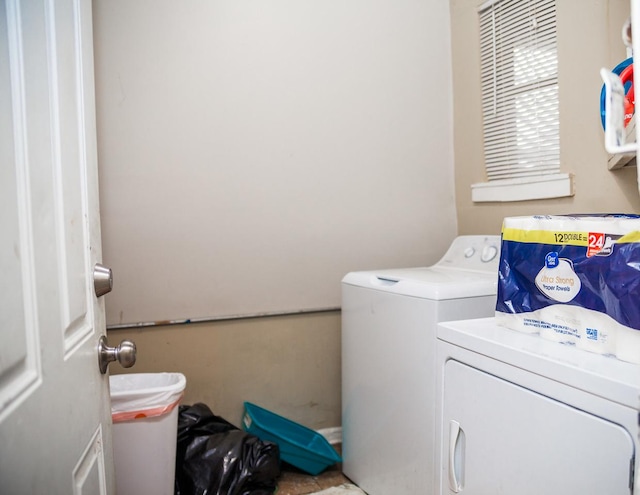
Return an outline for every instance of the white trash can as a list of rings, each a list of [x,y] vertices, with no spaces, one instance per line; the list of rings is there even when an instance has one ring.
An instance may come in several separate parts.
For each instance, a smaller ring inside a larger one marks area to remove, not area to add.
[[[183,395],[186,384],[184,375],[177,373],[134,373],[110,376],[113,446],[117,495],[170,495],[174,493],[177,434],[178,405]]]

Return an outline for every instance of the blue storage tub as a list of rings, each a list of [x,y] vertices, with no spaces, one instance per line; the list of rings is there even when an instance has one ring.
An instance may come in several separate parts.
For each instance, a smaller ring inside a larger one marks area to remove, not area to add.
[[[243,428],[248,432],[257,436],[262,440],[277,443],[280,450],[280,456],[282,460],[312,475],[318,474],[331,465],[342,461],[341,457],[322,435],[310,429],[249,402],[244,402],[245,412],[243,416]]]

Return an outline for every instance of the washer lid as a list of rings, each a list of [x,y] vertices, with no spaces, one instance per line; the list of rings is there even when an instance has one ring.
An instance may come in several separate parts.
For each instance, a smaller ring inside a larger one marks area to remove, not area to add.
[[[435,265],[431,267],[354,272],[348,274],[342,279],[343,284],[425,299],[437,300],[458,299],[472,297],[497,295],[497,273],[449,268]]]

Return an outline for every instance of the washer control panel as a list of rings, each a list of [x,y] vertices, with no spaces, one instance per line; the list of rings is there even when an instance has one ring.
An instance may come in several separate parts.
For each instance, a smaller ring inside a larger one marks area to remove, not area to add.
[[[485,245],[483,248],[481,255],[481,261],[485,263],[488,263],[492,261],[496,257],[498,253],[498,249],[496,246],[492,245]]]
[[[453,241],[447,252],[442,259],[438,262],[436,266],[443,266],[462,269],[478,270],[497,273],[499,265],[501,240],[501,235],[466,235],[456,237]]]

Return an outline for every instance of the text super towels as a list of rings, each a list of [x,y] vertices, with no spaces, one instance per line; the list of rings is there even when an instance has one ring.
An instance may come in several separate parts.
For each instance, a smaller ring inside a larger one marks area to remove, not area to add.
[[[587,350],[603,354],[612,354],[620,359],[640,364],[640,215],[577,215],[573,216],[551,216],[509,217],[504,219],[498,283],[496,318],[498,324],[516,330],[540,334],[542,337],[560,342],[568,342]]]

